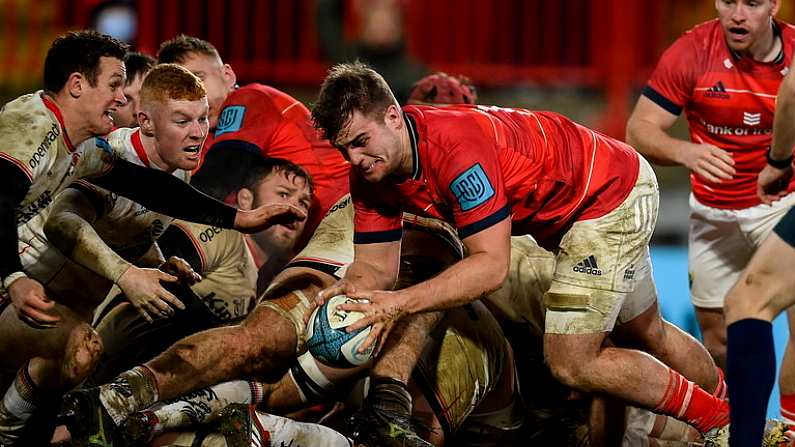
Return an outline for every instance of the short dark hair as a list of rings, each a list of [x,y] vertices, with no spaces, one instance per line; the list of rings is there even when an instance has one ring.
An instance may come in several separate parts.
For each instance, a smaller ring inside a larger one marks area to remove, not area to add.
[[[302,167],[285,159],[264,157],[259,153],[235,146],[234,142],[226,141],[219,147],[211,147],[201,167],[191,178],[191,185],[203,192],[219,200],[224,200],[231,194],[236,192],[242,188],[254,189],[262,179],[273,172],[283,172],[286,176],[293,175],[305,179],[311,193],[314,189],[312,178]]]
[[[382,76],[362,62],[357,61],[353,63],[339,64],[332,67],[322,85],[319,94],[312,111],[312,115],[315,127],[322,131],[324,136],[334,144],[339,133],[350,120],[354,112],[358,111],[369,117],[379,119],[383,117],[386,110],[389,106],[397,102],[389,86]]]
[[[125,61],[126,73],[127,76],[126,85],[130,85],[137,76],[145,76],[158,62],[152,57],[146,54],[139,52],[129,52]]]
[[[209,42],[196,37],[181,34],[171,39],[166,41],[161,44],[157,53],[157,58],[159,63],[179,63],[184,62],[185,58],[191,53],[196,53],[220,58],[220,55],[216,48]]]
[[[76,72],[85,76],[92,87],[96,85],[99,74],[101,57],[109,57],[125,61],[128,46],[115,38],[92,30],[71,31],[56,38],[50,47],[46,56],[44,66],[44,87],[46,91],[54,93],[62,89],[71,75]]]
[[[239,189],[244,188],[254,191],[261,181],[270,174],[279,173],[283,174],[288,178],[292,176],[304,179],[311,193],[313,192],[314,186],[310,175],[300,166],[286,159],[269,157],[271,158],[260,157],[258,160],[250,165],[244,175]]]

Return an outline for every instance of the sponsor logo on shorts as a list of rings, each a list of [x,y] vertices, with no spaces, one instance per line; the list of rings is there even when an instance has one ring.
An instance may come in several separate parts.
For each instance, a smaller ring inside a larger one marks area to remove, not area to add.
[[[626,281],[630,281],[634,279],[635,273],[635,268],[634,264],[628,267],[624,272],[624,280]]]
[[[216,130],[215,137],[217,137],[225,133],[234,132],[239,131],[242,125],[243,119],[245,114],[246,108],[245,106],[235,105],[237,106],[229,106],[223,109],[222,113],[220,115]]]
[[[462,211],[467,211],[476,207],[484,203],[494,195],[494,190],[488,178],[481,165],[477,163],[465,171],[453,180],[450,185],[450,190],[457,199]]]
[[[573,268],[573,271],[579,273],[583,273],[596,276],[601,276],[603,271],[599,269],[597,264],[596,259],[592,254],[590,256],[577,263]]]

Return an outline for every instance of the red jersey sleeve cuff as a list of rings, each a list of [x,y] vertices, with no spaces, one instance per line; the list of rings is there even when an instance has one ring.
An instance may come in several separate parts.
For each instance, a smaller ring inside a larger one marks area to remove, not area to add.
[[[488,216],[480,220],[458,229],[458,234],[461,239],[471,236],[492,226],[502,221],[510,215],[510,206],[507,205]]]
[[[642,95],[646,97],[670,113],[678,116],[682,110],[682,106],[675,103],[650,86],[651,85],[647,85],[642,91]]]

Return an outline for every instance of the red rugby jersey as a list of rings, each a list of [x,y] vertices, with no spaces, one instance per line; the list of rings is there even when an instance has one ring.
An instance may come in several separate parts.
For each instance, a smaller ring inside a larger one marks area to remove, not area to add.
[[[404,110],[413,152],[414,172],[411,178],[400,183],[385,181],[376,184],[368,183],[352,170],[351,186],[355,207],[355,243],[397,241],[401,235],[401,211],[438,218],[454,224],[463,239],[511,216],[513,235],[531,234],[543,247],[556,247],[562,236],[575,221],[600,217],[617,207],[628,195],[637,180],[639,162],[637,153],[629,146],[579,125],[556,113],[481,106],[406,106]]]
[[[771,63],[758,62],[749,57],[741,57],[727,46],[722,28],[718,20],[713,20],[697,26],[683,35],[664,53],[642,94],[673,114],[678,115],[684,108],[692,142],[712,144],[729,152],[735,161],[736,174],[734,179],[713,184],[691,172],[692,191],[699,202],[715,208],[740,209],[758,205],[760,201],[756,193],[757,176],[766,164],[765,152],[772,141],[772,131],[776,97],[781,81],[791,62],[795,32],[792,26],[781,22],[775,22],[776,33],[782,37],[782,53]],[[790,191],[795,190],[795,179],[789,186]]]
[[[207,143],[203,146],[203,156],[210,148],[221,149],[226,144],[245,145],[265,156],[286,159],[302,167],[311,175],[314,185],[313,204],[304,233],[306,239],[312,234],[328,209],[349,191],[349,164],[338,150],[325,140],[313,126],[310,112],[301,102],[274,88],[260,84],[250,84],[238,89],[229,95],[224,103],[211,144]]]

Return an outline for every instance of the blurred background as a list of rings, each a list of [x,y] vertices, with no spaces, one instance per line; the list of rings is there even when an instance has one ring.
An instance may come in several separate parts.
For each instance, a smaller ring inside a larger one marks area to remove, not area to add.
[[[359,58],[371,64],[390,81],[400,99],[405,99],[412,83],[426,73],[439,70],[470,77],[478,88],[480,103],[555,111],[623,140],[625,124],[638,95],[664,49],[688,28],[715,17],[713,0],[638,1],[634,0],[137,0],[0,0],[0,105],[24,93],[41,88],[41,71],[45,52],[54,37],[66,30],[92,27],[130,43],[133,49],[154,55],[160,43],[182,32],[211,41],[236,72],[240,83],[259,82],[278,87],[310,105],[330,63]],[[698,336],[688,292],[686,255],[689,182],[686,169],[656,167],[661,187],[661,208],[652,251],[661,305],[667,318]],[[783,2],[779,19],[795,21],[795,2]],[[779,359],[786,335],[785,324],[779,319],[775,326]],[[674,129],[675,136],[687,138],[686,122],[681,118]],[[771,399],[771,415],[776,414],[777,396]]]

